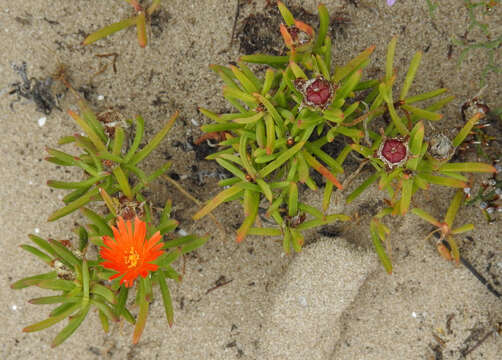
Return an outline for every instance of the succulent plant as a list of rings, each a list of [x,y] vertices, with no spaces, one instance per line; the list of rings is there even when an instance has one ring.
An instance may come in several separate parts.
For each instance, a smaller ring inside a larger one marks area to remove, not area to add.
[[[235,176],[219,183],[227,188],[204,206],[193,218],[198,219],[207,214],[223,202],[242,199],[245,219],[237,233],[237,240],[241,241],[246,235],[267,235],[282,236],[285,251],[289,251],[290,245],[298,252],[303,242],[301,230],[337,220],[349,220],[347,216],[340,214],[330,215],[326,214],[334,187],[341,191],[343,187],[336,177],[344,172],[343,163],[352,150],[363,156],[363,164],[372,165],[374,173],[345,198],[350,202],[378,180],[379,188],[389,195],[388,205],[372,222],[370,228],[377,251],[384,263],[391,264],[381,246],[388,232],[380,220],[387,214],[406,215],[415,192],[429,188],[432,183],[461,189],[467,187],[467,179],[462,172],[495,172],[493,166],[480,163],[448,163],[455,148],[460,145],[482,115],[478,111],[469,119],[453,141],[436,143],[432,152],[426,142],[424,121],[438,122],[443,117],[437,111],[452,100],[452,96],[436,99],[447,91],[440,89],[410,96],[409,92],[416,75],[422,54],[418,52],[413,56],[397,101],[393,94],[396,78],[393,63],[397,37],[392,38],[388,47],[384,78],[362,80],[364,70],[375,47],[370,47],[343,66],[333,67],[331,63],[331,41],[327,34],[329,16],[324,5],[319,6],[320,25],[316,34],[310,26],[296,19],[279,0],[278,5],[285,23],[280,28],[287,50],[287,55],[275,56],[260,54],[242,56],[237,64],[227,67],[215,65],[211,66],[224,80],[223,96],[235,107],[235,113],[217,114],[205,108],[199,110],[214,122],[201,128],[206,132],[216,132],[223,136],[219,151],[206,158],[215,160]],[[302,183],[314,190],[318,189],[310,174],[312,170],[319,172],[326,180],[322,209],[315,209],[302,201]],[[254,227],[259,206],[267,207],[266,213],[280,226],[276,228]],[[337,137],[347,144],[336,157],[329,156],[324,147]],[[245,62],[268,65],[264,75],[255,75]],[[377,117],[385,122],[384,128],[372,130]],[[425,108],[416,107],[416,103],[434,100]]]
[[[62,199],[67,205],[52,214],[48,220],[53,221],[78,209],[88,220],[87,225],[77,227],[78,246],[73,246],[70,240],[46,240],[35,235],[28,236],[37,247],[26,244],[21,247],[39,258],[53,269],[49,272],[24,278],[12,284],[12,288],[17,289],[34,286],[55,291],[59,294],[30,300],[31,304],[60,304],[49,315],[47,319],[24,328],[25,333],[42,330],[68,318],[68,324],[53,340],[52,347],[62,344],[79,327],[91,309],[97,309],[104,332],[108,331],[110,321],[118,321],[122,318],[135,325],[133,340],[134,344],[139,340],[147,319],[149,303],[153,301],[153,284],[158,284],[168,323],[173,324],[173,309],[166,279],[181,281],[181,276],[171,265],[178,257],[199,247],[207,241],[207,237],[187,236],[175,237],[172,233],[178,225],[177,221],[170,218],[172,203],[168,201],[158,215],[141,192],[143,188],[165,172],[171,164],[165,164],[148,176],[138,166],[159,144],[172,126],[177,116],[173,115],[161,131],[146,145],[140,149],[144,130],[144,121],[139,115],[135,120],[136,127],[131,145],[125,150],[125,123],[104,121],[99,115],[95,115],[83,100],[78,101],[82,115],[68,111],[86,134],[63,137],[59,144],[73,144],[83,152],[76,156],[54,149],[48,148],[49,156],[47,160],[58,165],[76,167],[83,170],[84,179],[77,182],[49,181],[47,185],[56,188],[73,190]],[[140,308],[136,319],[126,306],[129,290],[136,280],[138,285],[135,303]],[[99,200],[105,202],[106,208],[97,211],[85,206]],[[99,246],[99,255],[93,257],[89,246]],[[136,177],[136,186],[131,186],[132,176]]]
[[[103,188],[109,195],[121,195],[116,197],[119,204],[130,203],[141,203],[145,200],[141,194],[141,190],[168,170],[172,162],[167,162],[150,174],[145,174],[138,166],[159,144],[174,124],[178,113],[174,114],[166,124],[149,143],[140,149],[144,133],[144,121],[141,116],[137,116],[134,121],[135,129],[134,137],[130,146],[125,150],[126,138],[125,127],[130,127],[130,122],[108,122],[97,116],[83,100],[78,100],[81,115],[69,110],[69,114],[81,128],[85,135],[78,134],[62,137],[59,142],[60,145],[74,144],[82,152],[77,156],[52,148],[46,148],[49,155],[46,160],[61,166],[70,167],[78,167],[84,171],[84,179],[78,182],[67,182],[55,180],[48,181],[48,186],[58,189],[72,190],[63,199],[65,206],[50,215],[49,221],[53,221],[67,215],[93,201],[101,199],[99,192]],[[131,186],[129,179],[133,176],[138,180],[135,186]]]
[[[286,23],[281,26],[281,32],[289,49],[289,56],[250,55],[242,57],[238,64],[227,67],[213,65],[212,69],[220,75],[226,84],[222,93],[238,112],[226,114],[217,114],[201,107],[200,112],[216,122],[202,127],[203,131],[224,133],[224,140],[219,143],[221,150],[208,156],[233,174],[232,178],[221,181],[219,185],[228,187],[208,203],[194,215],[194,220],[203,217],[223,202],[235,199],[242,199],[245,219],[237,233],[237,241],[241,241],[248,235],[282,236],[284,251],[289,252],[291,247],[299,252],[304,241],[303,230],[339,220],[346,221],[350,218],[342,214],[326,214],[333,188],[343,188],[335,174],[344,172],[341,163],[350,149],[346,149],[339,159],[334,159],[321,148],[341,132],[357,138],[364,136],[360,130],[353,131],[341,124],[344,115],[341,108],[362,75],[356,68],[359,64],[352,63],[341,76],[346,81],[334,81],[329,70],[331,51],[329,39],[325,36],[329,19],[325,7],[321,6],[321,28],[316,39],[311,27],[295,19],[283,4],[279,2],[279,8]],[[324,204],[324,208],[320,210],[306,204],[301,198],[302,183],[314,190],[318,189],[310,174],[311,169],[322,175],[327,181]],[[254,227],[260,206],[266,206],[266,216],[271,217],[279,227]],[[264,63],[270,65],[263,77],[256,75],[244,62]],[[310,66],[309,77],[301,67],[306,64]],[[357,110],[357,104],[351,106],[351,111]],[[355,75],[349,76],[353,69]]]

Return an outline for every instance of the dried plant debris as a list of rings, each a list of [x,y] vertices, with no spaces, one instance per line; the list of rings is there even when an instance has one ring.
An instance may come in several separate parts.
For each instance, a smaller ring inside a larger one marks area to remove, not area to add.
[[[54,108],[61,110],[61,109],[58,105],[58,96],[54,96],[52,92],[53,79],[51,76],[44,79],[39,79],[27,76],[27,65],[24,60],[20,65],[12,64],[12,68],[20,76],[20,81],[9,84],[12,88],[9,93],[11,95],[17,95],[17,100],[10,103],[10,107],[14,112],[14,104],[24,98],[35,103],[37,111],[44,113],[45,115],[49,115]]]
[[[266,6],[262,12],[253,13],[243,19],[237,30],[237,38],[239,41],[239,52],[244,54],[265,53],[272,55],[282,55],[284,50],[283,41],[277,30],[283,21],[277,6]],[[330,35],[336,39],[339,34],[343,36],[347,26],[351,24],[350,15],[346,12],[342,11],[334,13],[331,17],[328,30]],[[299,6],[292,6],[289,9],[295,18],[299,19],[315,27],[319,26],[319,19],[313,14]],[[246,6],[247,2],[241,2],[239,8]],[[237,19],[241,12],[237,10]]]
[[[268,6],[261,12],[251,14],[244,19],[237,33],[237,37],[239,40],[239,52],[244,54],[265,53],[273,55],[280,55],[284,50],[283,40],[280,34],[277,30],[283,21],[277,6]],[[312,25],[317,26],[319,22],[318,18],[313,14],[301,7],[295,6],[289,9],[295,17]],[[240,4],[241,7],[245,6],[246,2]]]
[[[472,128],[464,142],[457,151],[457,155],[459,159],[468,158],[474,152],[477,157],[492,161],[499,160],[502,156],[501,148],[502,142],[502,118],[500,109],[491,109],[480,97],[477,96],[465,102],[461,108],[461,113],[463,121],[468,117],[478,114],[482,118]],[[480,93],[485,89],[483,88]]]
[[[150,20],[152,34],[157,38],[160,37],[171,18],[171,16],[168,12],[163,9],[159,9],[159,11],[157,11],[151,15]]]

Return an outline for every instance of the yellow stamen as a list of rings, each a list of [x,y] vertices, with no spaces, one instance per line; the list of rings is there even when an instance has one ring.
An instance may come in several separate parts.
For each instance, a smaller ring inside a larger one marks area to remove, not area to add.
[[[140,257],[136,250],[132,247],[131,247],[128,255],[127,256],[127,252],[125,256],[124,255],[124,260],[127,265],[128,265],[128,268],[132,268],[136,267]]]

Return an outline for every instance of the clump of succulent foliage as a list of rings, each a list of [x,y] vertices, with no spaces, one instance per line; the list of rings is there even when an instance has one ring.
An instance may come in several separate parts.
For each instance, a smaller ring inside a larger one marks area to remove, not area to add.
[[[98,30],[87,36],[82,43],[83,45],[87,45],[113,34],[114,33],[132,26],[136,26],[138,43],[142,47],[146,47],[147,43],[147,35],[146,24],[152,15],[160,6],[160,0],[153,0],[149,7],[145,8],[140,4],[138,0],[124,0],[132,6],[136,12],[136,15],[132,17],[112,24]]]
[[[433,134],[425,134],[424,121],[437,122],[443,117],[437,111],[452,100],[452,96],[438,98],[448,90],[439,89],[411,96],[409,92],[418,69],[422,54],[418,51],[413,57],[398,96],[394,95],[396,76],[393,66],[397,37],[393,38],[388,47],[384,78],[363,80],[363,72],[375,47],[370,47],[343,66],[333,66],[331,59],[331,41],[328,35],[329,15],[323,4],[319,6],[320,26],[316,34],[310,26],[296,19],[282,3],[277,2],[285,23],[279,27],[288,51],[283,57],[260,54],[242,56],[236,65],[211,67],[224,81],[223,95],[235,109],[233,113],[219,114],[203,108],[199,110],[214,122],[201,128],[206,132],[216,132],[223,140],[218,144],[222,149],[206,158],[215,160],[235,176],[219,182],[225,189],[195,214],[193,219],[199,219],[224,202],[235,200],[242,201],[245,219],[237,233],[237,242],[249,235],[282,236],[285,251],[293,250],[300,251],[303,241],[302,230],[339,220],[348,221],[349,217],[342,214],[327,215],[327,211],[334,189],[344,190],[337,177],[344,173],[343,164],[349,153],[356,152],[363,157],[362,164],[370,166],[374,173],[345,198],[350,203],[371,185],[378,181],[378,188],[388,195],[387,206],[372,220],[370,228],[376,250],[388,272],[393,270],[384,246],[389,229],[381,222],[385,215],[405,215],[410,207],[413,196],[433,184],[462,189],[468,187],[465,172],[496,172],[493,166],[480,163],[451,163],[451,157],[473,127],[484,114],[475,111],[453,140]],[[326,180],[322,209],[313,208],[302,201],[301,185],[318,190],[311,176],[311,170],[319,172]],[[254,227],[260,205],[267,207],[266,214],[276,222],[279,227]],[[331,156],[322,148],[337,137],[347,144],[335,158]],[[263,76],[255,74],[245,63],[263,64],[268,66]],[[448,233],[444,234],[456,250],[453,238]],[[423,101],[428,101],[428,107],[417,107]]]
[[[104,332],[109,330],[109,322],[123,319],[135,325],[133,343],[138,342],[146,322],[149,304],[154,300],[153,285],[158,284],[168,323],[173,323],[173,309],[166,278],[181,281],[181,276],[170,264],[180,256],[204,244],[207,239],[190,235],[176,238],[173,233],[179,223],[170,217],[172,204],[169,200],[161,210],[154,209],[143,195],[142,190],[169,168],[170,163],[165,164],[151,174],[144,173],[138,166],[160,143],[172,126],[177,116],[177,112],[152,140],[140,149],[144,132],[144,120],[139,116],[133,121],[110,121],[109,115],[97,114],[81,99],[78,103],[81,114],[68,111],[83,131],[84,135],[77,134],[61,138],[60,145],[75,146],[81,153],[75,156],[49,147],[47,160],[60,166],[80,168],[83,172],[83,181],[71,182],[51,180],[47,184],[54,188],[71,190],[63,199],[66,205],[52,214],[48,220],[53,221],[78,209],[84,215],[88,223],[75,229],[79,244],[74,245],[68,240],[44,239],[35,235],[28,235],[35,246],[26,244],[21,247],[39,258],[52,269],[48,272],[24,278],[12,284],[12,288],[19,289],[34,286],[55,291],[55,295],[41,297],[30,300],[31,304],[59,304],[49,314],[48,318],[25,328],[26,332],[42,330],[68,318],[68,324],[53,340],[52,347],[62,343],[78,328],[91,310],[97,309]],[[130,289],[136,279],[138,284],[135,300],[139,312],[136,319],[126,305]],[[107,206],[97,210],[89,208],[90,202],[104,202]],[[125,129],[132,129],[134,124],[134,131],[128,131],[132,138],[129,146]],[[98,254],[95,250],[96,245],[100,250]]]

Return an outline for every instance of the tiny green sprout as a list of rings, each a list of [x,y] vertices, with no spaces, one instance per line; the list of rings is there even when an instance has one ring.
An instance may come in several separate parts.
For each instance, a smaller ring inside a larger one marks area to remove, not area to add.
[[[114,23],[96,31],[85,38],[82,43],[83,45],[87,45],[127,28],[132,26],[136,26],[138,43],[143,49],[147,44],[147,37],[146,24],[152,15],[160,6],[160,0],[153,0],[150,6],[146,9],[136,0],[124,0],[132,6],[136,12],[136,15],[130,18]]]

